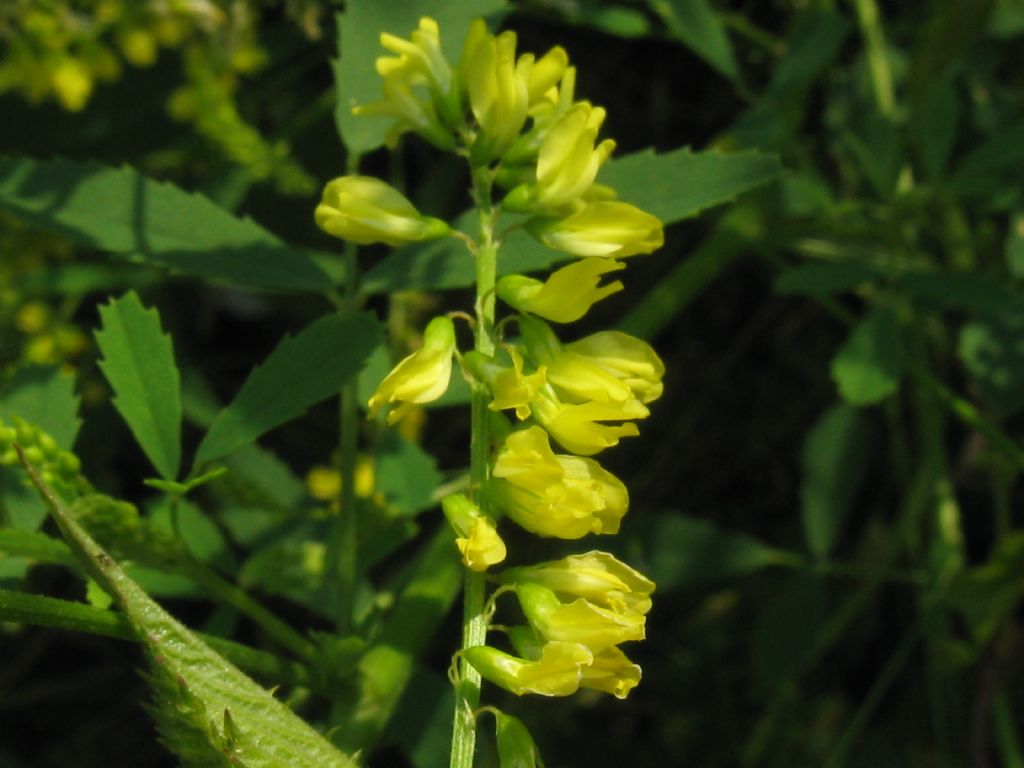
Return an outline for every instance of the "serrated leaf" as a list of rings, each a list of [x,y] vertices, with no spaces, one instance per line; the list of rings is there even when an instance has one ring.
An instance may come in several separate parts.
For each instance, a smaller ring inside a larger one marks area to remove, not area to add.
[[[867,454],[867,427],[862,410],[842,404],[832,408],[821,417],[808,434],[802,450],[801,513],[805,538],[810,551],[818,558],[826,558],[833,548],[863,476]]]
[[[345,382],[358,373],[380,341],[379,323],[371,312],[353,315],[333,314],[324,316],[293,337],[287,336],[259,367],[253,370],[232,402],[219,414],[198,448],[194,467],[224,456],[252,442],[269,430],[303,414],[307,408],[337,393]]]
[[[383,31],[408,39],[411,32],[416,29],[420,18],[428,14],[438,22],[442,48],[449,63],[454,67],[458,63],[469,23],[475,18],[492,14],[504,6],[503,0],[449,0],[442,4],[426,4],[419,0],[390,0],[386,3],[375,0],[349,0],[345,5],[345,11],[336,15],[338,32],[337,44],[340,58],[333,62],[337,99],[335,118],[342,139],[349,152],[361,154],[382,146],[393,120],[352,114],[352,106],[374,103],[381,98],[381,79],[376,73],[375,62],[378,57],[390,54],[381,47],[379,39]]]
[[[179,472],[181,454],[181,424],[180,381],[169,335],[163,333],[158,312],[154,309],[147,310],[133,291],[99,308],[102,328],[94,334],[104,358],[99,361],[100,367],[115,393],[114,406],[125,420],[143,451],[163,478],[173,481]]]
[[[900,325],[894,312],[884,308],[875,308],[854,327],[847,339],[832,360],[831,374],[841,396],[849,403],[862,406],[878,403],[898,390],[905,369],[905,358]]]
[[[17,369],[7,391],[0,400],[0,416],[7,418],[18,416],[48,433],[63,450],[71,450],[82,421],[78,418],[79,398],[74,390],[75,377],[58,367],[49,368],[30,366]]]
[[[388,431],[381,437],[376,460],[377,490],[382,493],[387,501],[400,514],[410,516],[436,505],[431,496],[442,480],[434,458],[415,443],[406,439],[395,431]]]
[[[732,47],[721,19],[706,0],[648,0],[649,7],[662,18],[671,34],[720,73],[731,80],[737,80],[740,76]]]
[[[777,156],[750,151],[729,154],[713,151],[693,152],[687,147],[660,154],[648,149],[608,162],[597,181],[613,186],[621,198],[657,216],[666,224],[696,216],[703,210],[731,201],[739,195],[777,179],[783,170]],[[471,285],[475,279],[474,261],[462,243],[451,237],[424,244],[400,248],[379,262],[366,273],[363,284],[365,290],[372,293],[384,293],[402,290],[429,290],[455,288]],[[498,274],[524,273],[542,270],[567,258],[565,254],[547,248],[522,231],[512,231],[505,239],[498,258]],[[472,217],[466,214],[455,226],[471,232]]]
[[[118,168],[60,158],[51,160],[0,156],[0,208],[24,217],[39,227],[63,233],[86,245],[190,275],[252,288],[325,292],[332,287],[329,277],[302,252],[286,245],[251,220],[236,217],[204,197],[146,177],[130,167]]]
[[[56,496],[49,490],[32,467],[26,467],[71,549],[87,571],[114,597],[145,647],[152,662],[151,681],[159,698],[153,708],[166,745],[180,756],[186,765],[237,765],[255,768],[352,768],[355,762],[340,752],[311,727],[157,605],[72,518]]]

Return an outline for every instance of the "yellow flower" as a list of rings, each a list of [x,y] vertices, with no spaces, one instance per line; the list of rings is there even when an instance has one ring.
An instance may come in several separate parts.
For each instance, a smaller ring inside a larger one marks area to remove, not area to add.
[[[465,42],[459,69],[467,91],[470,107],[480,128],[480,132],[471,150],[471,158],[475,164],[483,164],[502,155],[516,139],[525,122],[529,105],[529,80],[533,62],[532,57],[524,57],[517,64],[515,56],[516,34],[507,31],[495,36],[489,33],[483,20],[477,18],[471,25]]]
[[[561,598],[583,598],[590,602],[618,612],[645,614],[651,609],[651,595],[655,588],[654,582],[607,552],[591,551],[580,555],[571,555],[559,560],[503,570],[499,578],[502,583],[513,584],[529,582],[539,584],[552,590]]]
[[[503,199],[502,206],[510,211],[544,213],[555,212],[579,200],[593,183],[599,169],[614,149],[615,141],[605,140],[595,147],[597,134],[605,116],[605,111],[586,102],[578,102],[554,122],[545,132],[539,148],[535,181],[516,187]]]
[[[496,288],[497,296],[518,310],[538,315],[554,322],[565,323],[577,321],[598,301],[624,289],[622,282],[616,280],[604,286],[600,285],[601,276],[607,273],[624,269],[626,265],[611,259],[603,259],[595,257],[576,261],[552,273],[545,282],[520,275],[506,275],[498,280]]]
[[[450,318],[442,316],[433,319],[426,327],[422,347],[404,359],[386,376],[368,402],[369,416],[373,417],[384,405],[402,401],[401,405],[390,412],[387,418],[388,425],[397,422],[414,403],[426,403],[437,399],[446,391],[449,384],[455,347],[455,329]]]
[[[610,647],[595,655],[592,663],[583,669],[580,687],[594,689],[613,695],[619,699],[625,699],[629,693],[641,681],[641,668],[630,661],[626,655],[617,647]]]
[[[411,84],[396,76],[383,79],[382,87],[383,99],[373,103],[354,107],[353,114],[364,116],[377,116],[394,118],[397,122],[389,132],[386,140],[387,146],[394,147],[403,133],[410,130],[417,133],[440,149],[447,151],[454,149],[455,141],[450,130],[445,127],[439,118],[432,99],[421,97],[413,92]]]
[[[382,243],[394,246],[448,235],[449,227],[444,221],[420,214],[413,204],[396,189],[374,177],[358,176],[345,176],[333,180],[326,185],[321,202],[315,209],[315,222],[329,234],[360,244]]]
[[[645,618],[643,614],[630,611],[617,611],[597,606],[582,597],[564,604],[551,589],[535,583],[525,582],[516,585],[515,590],[520,606],[537,636],[547,642],[558,642],[577,643],[586,647],[593,653],[597,654],[621,642],[641,640],[645,638]]]
[[[535,660],[522,659],[488,646],[478,646],[465,649],[462,653],[465,659],[487,680],[518,695],[532,693],[547,696],[566,696],[576,692],[583,676],[583,669],[593,662],[593,653],[584,646],[576,643],[550,642],[545,644],[539,657]]]
[[[441,49],[439,29],[436,21],[428,17],[422,17],[419,22],[418,29],[412,32],[409,41],[388,33],[381,33],[380,44],[387,50],[395,53],[398,57],[379,57],[376,62],[376,70],[383,78],[403,80],[411,84],[427,85],[436,96],[443,100],[453,92],[453,78],[451,69]]]
[[[649,412],[638,400],[632,399],[621,404],[613,403],[591,402],[568,404],[561,401],[548,386],[539,398],[531,403],[534,418],[546,429],[549,434],[567,450],[582,456],[589,456],[616,445],[621,438],[637,436],[639,431],[635,424],[629,422],[621,424],[607,424],[602,422],[619,422],[630,419],[646,417]]]
[[[459,536],[455,541],[465,565],[475,571],[482,572],[492,565],[502,562],[506,556],[506,546],[496,530],[494,522],[466,497],[459,494],[446,496],[442,501],[443,513]]]
[[[486,492],[497,508],[522,527],[540,535],[569,539],[580,538],[590,533],[610,534],[618,532],[621,519],[628,511],[628,492],[620,480],[605,470],[594,460],[575,456],[554,454],[544,430],[535,426],[511,433],[496,458]]]
[[[563,219],[535,218],[526,223],[526,230],[550,248],[583,257],[621,258],[633,255],[650,253],[663,245],[664,237],[662,224],[660,220],[636,207],[623,202],[602,200],[584,205]]]
[[[663,390],[662,378],[665,371],[664,363],[650,345],[640,339],[618,331],[602,331],[565,345],[564,349],[570,353],[584,358],[607,371],[626,384],[643,403],[649,403],[661,396]]]
[[[463,357],[463,364],[477,380],[484,382],[491,392],[492,398],[489,408],[496,411],[514,409],[517,417],[522,421],[531,415],[529,403],[536,395],[547,379],[543,366],[533,373],[525,374],[523,370],[524,362],[522,357],[515,347],[509,346],[507,350],[512,362],[512,368],[502,365],[492,358],[475,351],[468,352]]]
[[[561,46],[555,46],[539,59],[535,60],[532,54],[524,54],[523,58],[528,58],[530,62],[529,77],[527,81],[527,87],[530,106],[558,94],[552,94],[552,91],[563,77],[568,66],[568,54]]]

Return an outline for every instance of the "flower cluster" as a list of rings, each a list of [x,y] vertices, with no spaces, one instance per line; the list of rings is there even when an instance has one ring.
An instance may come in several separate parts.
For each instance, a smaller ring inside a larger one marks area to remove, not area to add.
[[[648,417],[648,405],[661,395],[664,365],[649,344],[623,333],[605,330],[565,344],[551,326],[580,320],[594,303],[623,289],[623,282],[606,277],[625,270],[627,257],[649,253],[664,242],[659,219],[615,197],[614,190],[595,183],[600,169],[614,149],[614,141],[597,139],[606,111],[574,96],[575,70],[559,46],[540,57],[516,53],[515,33],[490,34],[481,19],[472,24],[455,67],[443,55],[438,24],[425,17],[408,39],[382,34],[381,45],[392,54],[376,61],[383,83],[381,100],[355,108],[358,113],[393,117],[390,142],[411,131],[439,148],[466,156],[491,214],[515,213],[530,236],[573,259],[544,279],[506,273],[489,291],[515,312],[505,323],[477,315],[477,336],[492,331],[492,343],[459,354],[452,318],[437,317],[427,326],[420,349],[398,363],[367,403],[371,416],[386,408],[392,424],[413,406],[440,398],[448,386],[454,358],[490,409],[488,463],[470,496],[450,495],[442,504],[466,567],[482,572],[506,559],[506,548],[497,530],[503,518],[541,536],[568,539],[617,532],[630,503],[626,486],[591,457],[638,433],[636,421]],[[623,698],[640,680],[640,670],[618,646],[643,639],[654,583],[608,553],[594,551],[536,565],[506,569],[495,577],[518,601],[525,622],[507,631],[514,654],[484,644],[466,648],[461,655],[488,680],[517,694],[567,695],[584,686]],[[328,183],[315,220],[327,233],[359,243],[402,244],[455,235],[471,243],[473,239],[418,211],[410,201],[381,181],[350,175]],[[517,328],[515,336],[502,337],[496,329]],[[490,241],[473,245],[478,258],[485,245],[498,246]]]

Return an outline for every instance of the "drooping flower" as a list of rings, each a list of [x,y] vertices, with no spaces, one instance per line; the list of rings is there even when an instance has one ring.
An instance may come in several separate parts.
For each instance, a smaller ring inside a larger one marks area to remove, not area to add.
[[[576,261],[552,273],[545,282],[521,275],[506,275],[498,280],[496,288],[497,296],[518,310],[538,315],[553,322],[564,323],[573,322],[581,318],[595,303],[624,289],[622,282],[617,280],[605,285],[600,285],[602,275],[625,268],[624,264],[611,259],[594,258]]]
[[[335,179],[326,185],[321,202],[316,208],[314,214],[317,225],[329,234],[360,244],[382,243],[393,246],[446,236],[450,231],[449,225],[442,220],[422,215],[408,199],[393,187],[374,177],[351,175]]]
[[[475,351],[466,352],[462,360],[464,367],[472,373],[474,377],[486,384],[491,393],[492,398],[489,408],[496,411],[514,409],[517,417],[521,420],[528,418],[531,412],[529,404],[537,395],[538,391],[546,383],[546,373],[543,365],[531,374],[524,373],[524,360],[515,346],[508,346],[507,350],[513,366],[502,365],[493,358]]]
[[[564,218],[537,217],[526,223],[527,231],[550,248],[583,257],[621,258],[634,255],[650,253],[663,245],[664,239],[662,223],[658,218],[630,204],[618,201],[601,200],[583,205]]]
[[[628,492],[619,479],[605,470],[595,460],[574,456],[553,454],[545,431],[536,426],[510,433],[496,458],[485,492],[497,508],[522,527],[540,535],[569,539],[576,539],[591,533],[610,534],[617,532],[622,518],[628,509]]]
[[[433,319],[425,329],[421,348],[401,361],[384,379],[368,402],[369,414],[372,418],[385,404],[402,403],[388,414],[387,421],[390,425],[400,420],[413,404],[420,404],[436,400],[446,391],[449,384],[455,347],[455,333],[453,321],[444,315]]]
[[[593,653],[581,644],[565,642],[550,642],[545,644],[538,658],[534,660],[519,658],[489,646],[478,646],[465,649],[462,653],[463,657],[487,680],[518,695],[530,693],[548,696],[566,696],[577,692],[583,676],[583,669],[593,662]]]
[[[540,584],[529,582],[516,584],[515,591],[521,607],[535,633],[546,642],[556,641],[582,644],[595,654],[622,642],[642,640],[645,636],[645,616],[638,612],[625,610],[619,611],[598,606],[583,598],[579,598],[564,604],[554,591]]]
[[[640,401],[646,404],[660,397],[663,391],[662,377],[665,371],[665,365],[650,344],[620,331],[601,331],[565,345],[567,351],[586,359],[609,372],[629,387]]]
[[[456,544],[465,565],[470,569],[481,572],[505,559],[507,551],[503,541],[497,532],[494,522],[466,497],[460,494],[451,494],[442,500],[443,513],[457,533]]]
[[[541,390],[540,396],[530,404],[533,416],[555,440],[567,450],[582,456],[591,456],[607,448],[617,445],[621,438],[638,436],[638,426],[627,420],[646,417],[650,413],[637,399],[631,399],[622,403],[597,402],[593,401],[574,404],[561,401],[550,385]]]
[[[549,588],[562,598],[583,598],[590,602],[615,611],[645,614],[650,610],[655,583],[609,553],[594,550],[580,555],[570,555],[560,560],[507,569],[500,574],[499,579],[502,583],[509,584],[532,582]]]

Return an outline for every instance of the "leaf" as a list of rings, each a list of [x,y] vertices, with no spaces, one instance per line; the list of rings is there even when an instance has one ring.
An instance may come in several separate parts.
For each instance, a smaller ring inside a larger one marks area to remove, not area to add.
[[[1024,533],[1018,531],[1010,533],[1000,540],[995,551],[986,563],[964,570],[955,577],[949,588],[948,599],[951,605],[962,613],[971,632],[980,643],[987,643],[1002,624],[1017,610],[1024,595]]]
[[[744,534],[724,531],[710,521],[675,513],[646,518],[640,525],[640,538],[648,565],[646,573],[664,591],[719,582],[755,572],[769,566],[793,561],[794,556]]]
[[[415,443],[403,437],[396,431],[388,430],[381,438],[376,459],[375,475],[378,479],[376,490],[382,493],[387,501],[399,514],[410,516],[434,506],[433,493],[440,484],[442,479],[434,458]]]
[[[77,567],[78,563],[64,542],[40,532],[10,528],[0,528],[0,554],[5,558],[22,558],[37,563]]]
[[[754,680],[763,690],[772,691],[787,680],[796,677],[804,671],[813,660],[819,635],[826,618],[828,595],[826,585],[818,575],[807,572],[798,572],[788,576],[780,590],[761,606],[755,618],[750,638],[751,661]]]
[[[936,271],[904,274],[900,278],[900,284],[906,294],[922,307],[946,310],[965,310],[984,315],[991,315],[1022,308],[1024,301],[1005,280],[997,279],[978,271]]]
[[[774,284],[775,292],[782,295],[827,296],[852,290],[880,276],[878,271],[866,265],[850,262],[839,262],[826,264],[803,264],[787,270],[778,275]]]
[[[997,130],[986,140],[966,155],[958,165],[948,181],[948,186],[955,192],[968,196],[976,196],[984,200],[997,199],[1007,189],[1013,190],[1019,197],[1019,190],[1022,185],[1022,170],[1024,166],[1024,119]]]
[[[150,682],[157,695],[152,710],[165,745],[190,766],[244,766],[248,768],[352,768],[354,762],[283,705],[150,599],[75,521],[31,466],[25,466],[71,549],[88,572],[115,599],[142,642],[151,661]]]
[[[287,336],[261,365],[253,370],[232,402],[219,414],[199,446],[194,464],[198,468],[254,441],[265,432],[303,414],[307,408],[337,393],[346,381],[357,374],[380,341],[379,325],[374,315],[368,312],[353,315],[333,314],[324,316],[293,337]]]
[[[0,157],[0,210],[8,210],[47,230],[60,232],[86,245],[189,275],[252,288],[324,292],[332,288],[331,279],[302,252],[288,246],[249,219],[239,219],[204,197],[146,177],[130,167],[118,168],[60,158],[46,161],[22,157]]]
[[[380,34],[385,31],[408,40],[411,32],[417,28],[419,19],[427,13],[438,22],[442,48],[449,63],[454,68],[459,60],[466,32],[472,19],[492,14],[505,6],[503,0],[448,0],[444,3],[428,5],[419,0],[390,0],[386,3],[375,0],[349,0],[345,5],[345,11],[336,15],[338,31],[337,47],[341,58],[332,61],[337,95],[335,121],[347,151],[359,155],[382,146],[394,120],[384,118],[352,115],[352,107],[377,102],[381,97],[381,79],[376,73],[375,60],[389,53],[380,46]]]
[[[1019,413],[1024,407],[1024,311],[1017,310],[974,321],[963,326],[960,333],[957,352],[961,360],[979,385],[986,404],[996,413],[1004,417]]]
[[[751,151],[728,154],[712,150],[693,153],[688,147],[657,155],[651,150],[634,153],[608,163],[599,175],[599,182],[615,187],[621,198],[657,216],[666,224],[693,217],[705,209],[731,201],[737,196],[779,178],[783,170],[777,156]],[[450,237],[426,244],[399,248],[368,271],[363,284],[366,292],[384,293],[402,290],[430,290],[456,288],[471,285],[475,279],[474,263],[463,244]],[[499,254],[498,274],[522,273],[543,270],[568,257],[564,254],[547,248],[522,231],[514,231],[508,235]],[[472,218],[465,214],[455,226],[471,231]]]
[[[826,558],[834,547],[864,475],[868,446],[868,433],[866,420],[862,410],[840,403],[827,411],[808,433],[802,450],[801,513],[805,538],[810,551],[818,558]]]
[[[146,310],[134,291],[99,308],[102,326],[96,333],[96,339],[103,356],[99,363],[100,367],[115,393],[114,406],[125,420],[143,451],[163,478],[173,480],[178,474],[181,456],[181,413],[179,373],[174,360],[170,337],[162,332],[159,315],[155,309]]]
[[[943,178],[956,138],[957,125],[961,112],[961,106],[955,86],[955,77],[951,71],[942,77],[929,81],[925,88],[921,102],[917,109],[914,122],[922,165],[925,171],[926,177],[934,181]]]
[[[82,421],[78,418],[79,398],[74,391],[75,377],[58,367],[49,368],[32,366],[26,366],[16,370],[7,392],[0,399],[0,416],[7,418],[18,416],[49,434],[62,449],[71,451]]]
[[[874,308],[854,328],[845,342],[832,359],[831,374],[841,396],[849,403],[862,406],[878,403],[897,391],[904,373],[905,359],[900,325],[894,312],[885,308]]]
[[[849,30],[849,24],[843,16],[833,10],[811,10],[800,15],[795,29],[787,42],[786,52],[773,69],[767,92],[772,99],[783,101],[801,94],[838,55]]]
[[[662,18],[671,34],[721,74],[731,80],[739,80],[739,72],[731,44],[726,34],[724,24],[706,0],[648,0],[648,4],[652,10]]]

